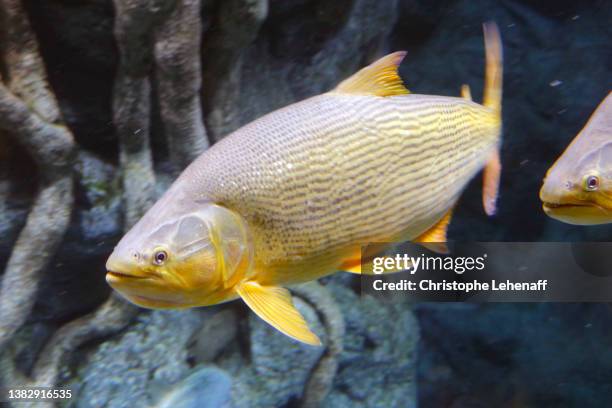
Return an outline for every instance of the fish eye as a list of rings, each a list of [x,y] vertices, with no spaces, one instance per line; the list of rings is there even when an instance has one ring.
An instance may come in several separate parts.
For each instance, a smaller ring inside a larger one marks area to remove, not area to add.
[[[585,178],[584,186],[586,191],[596,191],[599,187],[600,182],[598,177],[594,175],[590,175]]]
[[[162,250],[159,250],[154,253],[153,260],[154,264],[158,265],[162,265],[163,264],[167,261],[168,257],[168,255],[166,251]]]

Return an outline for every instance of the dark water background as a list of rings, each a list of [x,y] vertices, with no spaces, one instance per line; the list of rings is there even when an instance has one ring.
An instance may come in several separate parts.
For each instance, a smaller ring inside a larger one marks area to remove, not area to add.
[[[378,55],[401,49],[409,51],[400,71],[409,89],[414,93],[458,95],[461,84],[469,84],[475,101],[481,99],[484,68],[482,21],[495,20],[500,27],[504,48],[504,71],[502,179],[498,216],[486,218],[480,203],[480,176],[471,183],[461,199],[449,231],[450,239],[480,241],[611,241],[612,226],[578,227],[551,220],[542,213],[538,193],[544,174],[586,122],[595,108],[612,88],[612,4],[608,1],[491,1],[477,0],[411,1],[341,0],[333,3],[311,0],[271,0],[268,16],[252,44],[243,50],[239,92],[232,97],[226,123],[208,123],[210,135],[222,135],[278,107],[327,90]],[[399,351],[404,347],[413,350],[417,325],[406,322],[374,330],[373,322],[386,316],[368,315],[350,290],[352,276],[326,280],[346,316],[349,331],[344,343],[358,340],[358,345],[347,346],[327,405],[412,406],[415,382],[420,407],[604,407],[612,396],[611,311],[606,304],[424,304],[414,307],[421,339],[409,357]],[[83,152],[79,157],[76,210],[60,252],[44,276],[35,308],[28,322],[43,343],[59,326],[96,308],[110,294],[104,280],[104,261],[121,234],[122,224],[117,142],[111,117],[111,92],[118,61],[113,34],[113,9],[111,1],[30,1],[25,2],[39,39],[48,74],[64,116]],[[0,269],[4,268],[10,249],[24,221],[35,190],[37,173],[30,159],[15,144],[0,181],[10,186],[0,223]],[[202,14],[205,23],[203,65],[206,73],[214,70],[214,61],[225,54],[206,42],[220,29],[219,1],[206,1]],[[250,389],[250,403],[292,406],[299,402],[300,380],[293,387],[276,378],[260,388],[283,397],[267,399]],[[236,373],[250,357],[233,351],[245,347],[244,332],[239,330],[229,341],[226,352],[209,360],[232,372],[235,385],[248,383]],[[167,152],[157,112],[153,113],[152,140],[161,191],[167,186]],[[210,316],[192,316],[176,324],[156,315],[139,322],[145,328],[149,322],[163,336],[175,324],[199,328]],[[214,77],[204,75],[204,105],[216,85]],[[245,311],[234,304],[234,324],[240,328],[247,320]],[[270,360],[297,358],[289,351],[271,355]],[[99,370],[73,376],[94,381]],[[129,397],[129,387],[120,394],[112,387],[100,392]],[[141,395],[151,396],[151,382],[144,381]],[[385,358],[407,359],[405,365],[393,366]],[[99,404],[119,407],[118,399],[107,398]],[[387,379],[381,383],[370,379],[378,374]],[[417,369],[414,379],[402,370]],[[389,318],[404,320],[396,310]],[[279,350],[289,346],[277,339]],[[151,367],[137,366],[151,375]]]

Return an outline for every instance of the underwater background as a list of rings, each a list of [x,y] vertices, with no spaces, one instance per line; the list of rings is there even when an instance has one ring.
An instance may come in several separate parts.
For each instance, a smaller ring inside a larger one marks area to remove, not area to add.
[[[39,271],[21,275],[26,292],[7,293],[4,273],[0,316],[23,314],[23,319],[0,344],[2,385],[55,384],[72,389],[74,397],[61,405],[79,407],[234,407],[353,406],[376,407],[606,407],[612,398],[612,311],[608,304],[493,304],[388,302],[360,295],[358,277],[340,273],[295,290],[296,304],[327,347],[313,348],[290,340],[261,321],[240,302],[183,311],[146,311],[112,300],[104,276],[106,259],[125,230],[126,208],[120,154],[121,115],[117,115],[117,95],[134,84],[139,92],[125,98],[151,95],[146,104],[133,108],[150,138],[157,195],[166,190],[174,176],[164,125],[168,82],[186,95],[201,79],[201,107],[209,143],[266,113],[329,89],[361,67],[392,50],[408,51],[399,71],[411,93],[458,95],[462,84],[469,84],[475,101],[481,100],[484,71],[482,23],[493,19],[500,28],[504,50],[502,177],[497,216],[488,218],[481,209],[481,177],[475,178],[461,198],[448,237],[457,241],[612,241],[612,226],[571,226],[544,216],[538,194],[545,172],[580,130],[612,86],[612,5],[609,1],[359,0],[211,0],[179,2],[196,11],[175,25],[159,29],[159,17],[174,1],[96,0],[26,0],[23,4],[41,54],[49,86],[78,149],[71,163],[74,174],[73,208],[65,234],[56,248],[25,248],[34,260],[50,251],[50,261]],[[38,162],[6,132],[0,132],[0,270],[5,270],[39,188],[47,182]],[[201,78],[186,68],[175,78],[162,69],[195,61],[153,59],[153,48],[179,46],[191,27],[201,31],[200,46],[181,55],[193,54],[201,65]],[[0,49],[6,50],[15,33],[3,32]],[[127,35],[118,31],[116,13],[123,13]],[[0,65],[3,78],[11,78],[6,58]]]

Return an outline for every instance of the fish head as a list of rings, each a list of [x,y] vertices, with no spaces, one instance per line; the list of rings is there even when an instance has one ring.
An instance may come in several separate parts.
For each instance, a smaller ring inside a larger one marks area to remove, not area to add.
[[[156,223],[158,217],[145,215],[120,241],[106,262],[107,273],[106,278],[109,285],[134,304],[149,308],[182,308],[214,304],[224,300],[229,287],[247,272],[252,262],[252,246],[248,238],[246,224],[240,215],[219,205],[206,204],[197,210]]]
[[[548,171],[540,192],[540,198],[543,203],[543,209],[548,216],[570,224],[581,225],[588,225],[612,223],[612,140],[596,148],[582,149],[580,144],[571,144],[566,151]],[[608,135],[608,140],[612,139],[612,135]]]

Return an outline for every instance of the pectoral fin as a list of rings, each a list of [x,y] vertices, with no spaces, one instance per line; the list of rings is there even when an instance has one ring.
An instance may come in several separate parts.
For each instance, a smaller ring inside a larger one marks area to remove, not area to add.
[[[442,219],[428,230],[412,241],[418,243],[424,247],[434,252],[441,254],[448,254],[449,250],[446,244],[447,240],[447,234],[448,226],[452,217],[453,208],[451,208]]]
[[[262,319],[284,334],[298,341],[311,345],[321,345],[321,341],[309,328],[306,322],[302,316],[293,305],[291,296],[288,290],[284,288],[276,286],[263,286],[256,282],[251,281],[240,284],[236,289],[239,295],[252,310]]]
[[[499,152],[500,151],[496,149],[490,157],[484,169],[483,176],[483,194],[482,196],[484,209],[487,215],[491,216],[496,213],[496,205],[499,188],[501,169],[501,162]]]

